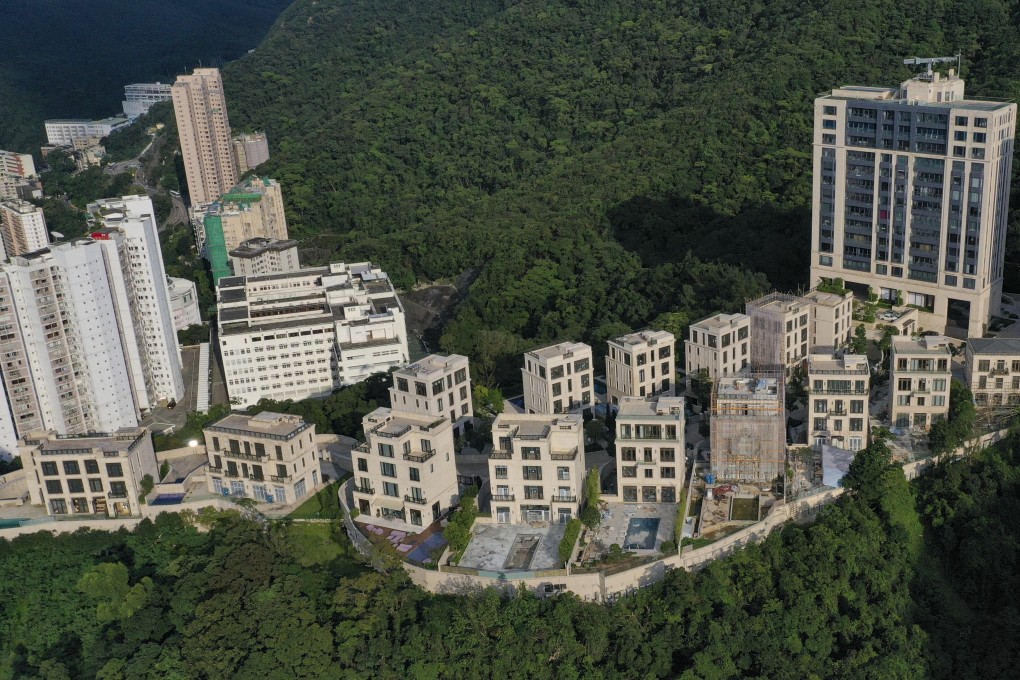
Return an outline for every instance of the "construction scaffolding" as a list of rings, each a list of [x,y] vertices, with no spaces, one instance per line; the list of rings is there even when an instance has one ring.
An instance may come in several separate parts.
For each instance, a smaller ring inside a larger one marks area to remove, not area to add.
[[[773,292],[746,303],[746,313],[750,318],[751,326],[750,366],[753,371],[776,372],[784,372],[787,364],[788,335],[792,338],[794,346],[800,346],[799,334],[803,330],[805,336],[810,333],[811,319],[802,327],[796,320],[807,309],[810,315],[811,305],[809,300],[793,295],[777,292]]]
[[[720,377],[713,384],[710,429],[711,457],[711,471],[720,480],[770,482],[784,473],[786,454],[786,421],[784,373],[781,366],[778,371],[753,371],[740,374]]]

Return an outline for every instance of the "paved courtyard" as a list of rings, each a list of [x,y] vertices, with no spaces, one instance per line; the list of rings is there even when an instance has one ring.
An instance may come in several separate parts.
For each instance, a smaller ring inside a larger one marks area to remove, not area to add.
[[[475,523],[470,543],[460,561],[458,566],[490,571],[521,571],[563,568],[558,556],[558,548],[565,531],[565,525],[552,524],[548,525],[480,524]]]
[[[610,502],[603,514],[602,523],[597,532],[595,539],[603,553],[608,552],[609,546],[616,544],[639,555],[657,553],[663,541],[674,540],[674,528],[676,520],[677,505],[673,503],[616,503]],[[628,532],[631,528],[631,520],[658,520],[658,525],[655,531],[654,543],[651,543],[650,522],[636,523],[628,541]],[[645,543],[646,540],[652,548],[626,548],[627,543]]]

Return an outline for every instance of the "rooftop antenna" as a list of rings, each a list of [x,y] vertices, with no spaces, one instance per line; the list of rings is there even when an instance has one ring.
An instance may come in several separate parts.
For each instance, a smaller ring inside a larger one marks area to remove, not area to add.
[[[934,57],[925,58],[915,57],[904,59],[903,63],[906,65],[921,66],[925,66],[927,70],[919,75],[919,78],[926,81],[933,81],[933,75],[932,64],[956,62],[957,66],[957,75],[959,75],[962,64],[962,54],[958,53],[956,56]]]

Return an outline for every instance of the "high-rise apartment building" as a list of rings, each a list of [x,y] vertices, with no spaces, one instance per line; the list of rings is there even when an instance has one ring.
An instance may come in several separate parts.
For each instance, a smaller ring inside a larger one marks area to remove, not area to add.
[[[238,183],[238,177],[224,92],[219,70],[215,68],[196,68],[192,74],[179,76],[172,87],[172,96],[191,204],[211,203]]]
[[[623,397],[668,396],[674,395],[675,367],[675,336],[671,333],[659,330],[645,330],[609,340],[606,364],[607,397],[610,404],[618,404]]]
[[[124,347],[132,367],[131,372],[135,384],[137,405],[143,413],[161,402],[183,399],[184,389],[180,351],[174,324],[154,209],[148,196],[127,196],[116,199],[103,199],[87,206],[95,228],[91,237],[102,245],[107,254],[108,275],[117,305]]]
[[[36,171],[33,157],[29,154],[22,154],[8,151],[0,150],[0,199],[15,199],[19,197],[17,189],[19,184],[30,178],[36,177]]]
[[[594,403],[594,383],[592,360],[592,348],[586,344],[575,342],[566,342],[525,353],[522,374],[524,408],[526,413],[537,414],[554,414],[582,412],[591,408]]]
[[[617,478],[620,500],[629,503],[675,503],[680,496],[685,468],[684,398],[662,396],[644,398],[624,397],[620,402],[616,418]]]
[[[951,70],[945,76],[929,71],[893,87],[845,86],[815,100],[812,258],[810,263],[812,284],[823,278],[841,277],[861,297],[869,285],[881,299],[902,302],[922,308],[921,325],[927,328],[953,328],[956,333],[979,338],[1000,304],[1016,114],[1016,103],[964,98],[964,82]]]
[[[414,527],[428,526],[450,510],[459,500],[452,426],[448,418],[384,408],[378,408],[363,418],[366,442],[354,448],[352,454],[356,484],[353,491],[356,508],[367,518],[377,518]]]
[[[125,98],[122,104],[124,115],[132,120],[147,113],[149,109],[154,103],[172,100],[172,84],[154,83],[137,83],[125,85],[124,90]]]
[[[492,425],[493,449],[489,458],[489,472],[492,514],[498,523],[521,524],[536,521],[555,521],[562,524],[577,516],[582,501],[585,470],[583,450],[584,446],[583,420],[581,415],[503,414],[497,416]]]
[[[703,372],[711,381],[723,375],[733,375],[747,367],[750,359],[750,317],[744,314],[727,314],[719,313],[693,323],[689,328],[689,337],[685,344],[685,356],[686,370],[689,380],[697,377]]]
[[[264,276],[222,278],[217,287],[219,348],[231,402],[246,407],[263,398],[296,400],[329,395],[336,388],[407,363],[409,354],[403,309],[386,274],[369,262],[350,264],[341,263]]]
[[[203,219],[204,247],[215,281],[222,277],[231,275],[229,252],[238,248],[245,242],[256,238],[286,240],[288,234],[281,189],[279,183],[269,178],[250,177],[224,194],[205,211]],[[235,271],[233,275],[243,275]]]
[[[230,263],[234,276],[253,276],[299,270],[300,266],[297,241],[258,237],[243,241],[239,246],[229,251]]]
[[[402,411],[448,418],[453,425],[453,434],[455,438],[464,434],[466,426],[473,419],[473,405],[469,361],[467,357],[455,354],[445,355],[434,354],[425,357],[411,365],[397,369],[392,373],[393,385],[389,391],[392,408]]]
[[[933,423],[945,418],[948,412],[950,388],[952,379],[949,340],[943,336],[926,336],[916,339],[905,337],[892,337],[890,369],[889,419],[894,427],[927,430]]]
[[[3,248],[2,259],[36,251],[49,245],[49,236],[43,209],[20,199],[0,200],[0,236]]]
[[[237,135],[233,140],[234,151],[239,173],[242,174],[256,167],[269,160],[270,155],[267,138],[264,132]]]
[[[870,372],[866,356],[845,354],[841,356],[828,354],[812,354],[808,356],[807,371],[808,417],[808,442],[817,450],[826,445],[856,452],[868,444]]]
[[[258,502],[288,504],[299,501],[315,490],[320,481],[318,448],[315,439],[315,426],[296,415],[265,411],[253,416],[234,413],[203,429],[209,464],[207,479],[209,491],[227,496],[252,498]]]

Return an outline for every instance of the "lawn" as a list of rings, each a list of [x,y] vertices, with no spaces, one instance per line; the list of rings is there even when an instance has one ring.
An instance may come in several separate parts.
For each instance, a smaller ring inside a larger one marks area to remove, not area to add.
[[[287,541],[294,551],[299,563],[303,566],[324,565],[328,564],[345,576],[354,576],[364,569],[356,560],[354,547],[348,541],[339,542],[332,537],[330,523],[322,523],[302,522],[289,524],[286,528]]]
[[[730,519],[734,521],[758,521],[759,509],[759,500],[756,496],[752,498],[734,498],[732,501]]]
[[[341,482],[337,481],[327,485],[303,503],[287,516],[288,519],[334,519],[342,516],[338,498],[338,489]]]

